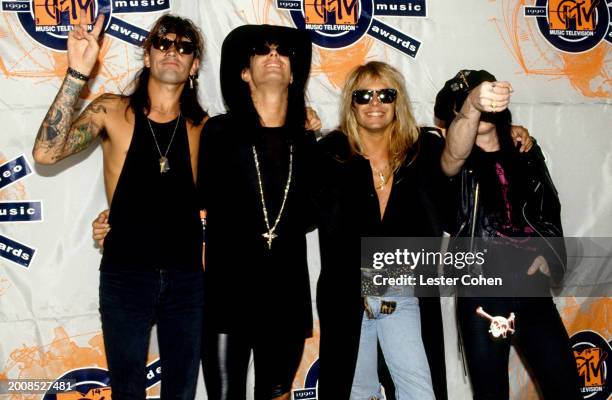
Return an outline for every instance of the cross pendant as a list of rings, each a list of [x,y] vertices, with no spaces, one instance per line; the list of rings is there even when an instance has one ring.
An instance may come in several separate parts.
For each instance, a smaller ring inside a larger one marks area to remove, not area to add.
[[[160,172],[162,174],[166,172],[170,169],[169,164],[167,157],[163,156],[159,158]]]
[[[261,235],[267,240],[268,249],[271,249],[272,242],[275,237],[276,239],[277,235],[272,231],[270,231]]]

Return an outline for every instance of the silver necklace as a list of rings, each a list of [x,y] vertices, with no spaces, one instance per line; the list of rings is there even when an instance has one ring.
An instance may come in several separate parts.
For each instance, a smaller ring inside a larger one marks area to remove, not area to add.
[[[169,162],[167,156],[175,135],[181,117],[181,113],[179,112],[172,136],[170,140],[167,148],[164,154],[162,155],[159,145],[157,141],[155,133],[153,129],[150,121],[148,117],[146,118],[151,132],[157,149],[160,157],[159,160],[160,169],[160,173],[163,174],[170,170]]]
[[[291,145],[289,149],[289,172],[283,198],[279,212],[273,226],[271,228],[270,226],[267,209],[265,204],[265,200],[259,162],[255,146],[252,146],[252,150],[256,169],[259,187],[260,197],[262,205],[263,215],[267,231],[261,235],[267,240],[268,249],[271,249],[273,239],[277,237],[275,231],[281,218],[288,195],[289,190],[292,177],[293,155],[293,146]]]

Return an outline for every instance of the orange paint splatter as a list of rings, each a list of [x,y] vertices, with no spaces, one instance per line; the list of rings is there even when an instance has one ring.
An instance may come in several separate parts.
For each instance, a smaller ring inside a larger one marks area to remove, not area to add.
[[[587,54],[573,54],[561,53],[560,55],[565,65],[564,72],[569,79],[572,86],[588,97],[595,97],[612,98],[612,93],[606,90],[606,86],[609,90],[612,80],[608,72],[611,70],[605,68],[605,64],[606,56],[610,54],[610,46],[606,43],[601,43]],[[593,88],[592,86],[596,78],[603,79]]]
[[[17,182],[6,188],[0,191],[0,201],[17,200],[25,200],[27,196],[24,184],[20,182]]]
[[[0,372],[0,376],[9,377],[13,379],[55,379],[70,370],[83,367],[96,366],[106,369],[106,362],[104,354],[104,348],[101,334],[97,333],[88,341],[89,347],[80,347],[72,339],[81,336],[89,336],[93,333],[77,335],[70,337],[62,326],[54,329],[55,336],[51,344],[40,346],[23,346],[10,352],[9,359]],[[8,400],[27,400],[37,398],[41,395],[12,395]]]
[[[10,288],[11,284],[9,280],[3,277],[0,277],[0,296],[4,295],[8,290]]]
[[[568,299],[561,312],[561,316],[570,336],[582,330],[592,330],[597,332],[605,338],[609,340],[612,335],[612,298],[589,298],[580,304],[573,299]]]
[[[9,15],[3,15],[4,24],[7,28],[6,37],[11,41],[14,48],[13,52],[4,52],[0,57],[0,73],[8,78],[25,78],[36,79],[36,83],[45,83],[50,79],[60,81],[64,79],[67,67],[67,56],[65,52],[58,52],[49,50],[35,43],[23,33],[15,16]],[[130,63],[129,49],[131,45],[120,43],[110,37],[106,36],[101,44],[97,67],[91,75],[96,79],[92,79],[81,94],[81,98],[90,100],[105,92],[121,93],[138,68]]]
[[[56,327],[54,331],[54,339],[50,344],[39,346],[29,346],[25,345],[10,352],[8,361],[0,370],[0,379],[56,379],[71,370],[90,367],[107,368],[102,334],[98,332],[92,332],[69,336],[64,327]],[[106,390],[99,393],[90,392],[86,397],[74,397],[68,396],[63,399],[67,400],[76,398],[81,399],[98,399],[97,395],[107,393]],[[10,397],[6,400],[28,400],[38,398],[40,396],[32,396],[21,395]],[[88,346],[79,346],[74,339],[78,337],[86,337],[92,336],[87,342]],[[156,386],[147,391],[149,396],[159,395],[160,385]],[[159,358],[157,354],[149,354],[149,363]]]
[[[612,298],[589,298],[580,303],[574,298],[564,298],[563,300],[557,299],[556,301],[563,301],[559,310],[563,321],[570,337],[577,332],[585,330],[591,330],[597,332],[605,338],[609,339],[611,335],[612,323],[610,320],[612,316]],[[510,360],[510,365],[509,372],[510,376],[511,388],[510,398],[524,400],[538,400],[539,398],[537,391],[527,372],[523,369],[519,357],[515,357]]]
[[[14,378],[23,379],[35,378],[42,379],[54,379],[62,375],[67,371],[85,366],[97,366],[106,368],[102,335],[97,333],[88,341],[89,347],[81,347],[72,339],[81,335],[70,337],[62,326],[54,329],[54,339],[50,344],[42,346],[24,346],[10,352],[9,360],[1,373],[9,375],[15,368],[19,371]]]
[[[523,16],[523,7],[528,4],[527,0],[502,0],[501,5],[502,19],[492,18],[494,22],[506,48],[516,61],[525,75],[541,75],[567,79],[572,86],[585,97],[602,98],[612,98],[612,80],[609,73],[612,62],[612,47],[604,41],[586,53],[576,54],[565,53],[552,47],[542,36],[539,32],[535,18],[527,18]]]
[[[335,88],[341,88],[344,84],[346,78],[353,68],[366,62],[370,50],[373,44],[373,38],[366,37],[353,45],[344,49],[334,50],[329,50],[321,48],[318,49],[319,57],[319,64],[313,64],[312,69],[312,73],[324,73]]]

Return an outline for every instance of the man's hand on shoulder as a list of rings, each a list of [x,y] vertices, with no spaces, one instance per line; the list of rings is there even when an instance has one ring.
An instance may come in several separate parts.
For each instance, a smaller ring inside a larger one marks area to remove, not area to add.
[[[103,248],[104,242],[107,235],[111,228],[108,222],[110,211],[108,208],[100,213],[92,223],[92,237],[98,244],[100,248]]]
[[[511,130],[511,134],[515,147],[520,143],[519,153],[520,152],[522,153],[530,151],[534,144],[534,141],[525,127],[518,125],[512,125]]]
[[[320,119],[317,113],[314,109],[310,107],[306,107],[306,118],[305,129],[308,130],[314,131],[318,131],[322,128],[322,124]]]

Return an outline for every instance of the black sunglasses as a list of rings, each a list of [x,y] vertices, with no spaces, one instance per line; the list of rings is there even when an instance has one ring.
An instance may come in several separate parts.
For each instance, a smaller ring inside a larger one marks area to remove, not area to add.
[[[274,49],[280,56],[293,57],[295,54],[294,50],[290,47],[286,45],[278,43],[272,42],[274,43],[265,42],[267,43],[261,43],[257,45],[253,46],[252,51],[254,55],[264,56],[269,54],[273,50],[272,46],[276,46]]]
[[[182,55],[187,55],[192,54],[195,50],[195,45],[193,42],[180,40],[178,37],[174,40],[159,36],[154,36],[151,41],[153,47],[158,50],[165,52],[169,50],[173,45],[178,53]]]
[[[376,95],[378,101],[385,104],[389,104],[394,102],[397,96],[397,89],[386,88],[384,89],[375,90],[361,89],[353,91],[352,95],[353,101],[357,104],[364,105],[369,103],[374,97]]]

